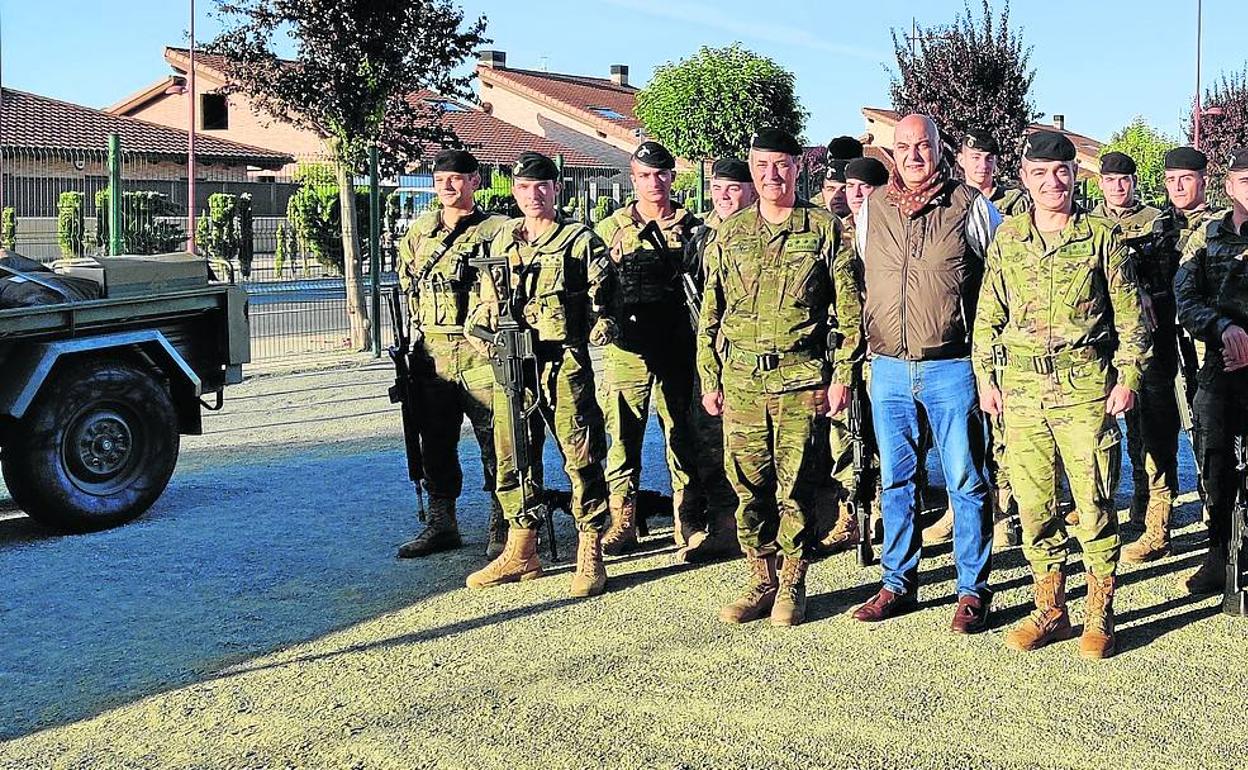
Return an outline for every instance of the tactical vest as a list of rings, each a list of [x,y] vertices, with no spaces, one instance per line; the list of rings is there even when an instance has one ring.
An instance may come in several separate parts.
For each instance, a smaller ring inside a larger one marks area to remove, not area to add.
[[[469,265],[469,259],[486,249],[486,245],[504,218],[476,212],[468,218],[462,230],[447,244],[451,231],[438,225],[438,212],[427,212],[412,227],[417,234],[409,264],[405,265],[415,290],[411,299],[411,310],[414,323],[426,334],[462,334],[470,303],[470,295],[476,279],[475,269]]]
[[[589,229],[582,224],[558,221],[554,233],[544,233],[535,244],[525,243],[516,237],[517,230],[523,225],[523,219],[513,219],[504,226],[491,246],[495,254],[505,255],[509,260],[513,306],[518,309],[522,322],[534,330],[539,341],[572,345],[587,341],[589,303],[587,269],[587,253],[592,250],[586,239],[597,240]]]

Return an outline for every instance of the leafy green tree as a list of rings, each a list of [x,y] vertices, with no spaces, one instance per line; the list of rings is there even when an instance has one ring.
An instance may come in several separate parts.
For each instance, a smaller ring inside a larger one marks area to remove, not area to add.
[[[916,112],[932,116],[950,141],[956,139],[971,127],[991,132],[1000,145],[999,168],[1007,177],[1017,174],[1019,142],[1026,128],[1043,114],[1036,110],[1030,94],[1035,72],[1029,66],[1031,48],[1024,46],[1020,31],[1009,28],[1009,2],[996,20],[988,0],[983,0],[981,18],[976,18],[968,4],[952,25],[920,28],[912,38],[894,29],[892,33],[897,68],[890,89],[894,109],[904,114]]]
[[[1200,149],[1208,155],[1210,162],[1209,194],[1212,199],[1220,201],[1224,198],[1223,182],[1231,153],[1238,148],[1248,145],[1248,66],[1242,72],[1226,74],[1205,92],[1203,107],[1206,113],[1201,116]],[[1194,114],[1188,125],[1188,140],[1194,143]]]
[[[448,0],[216,0],[223,29],[207,49],[225,57],[226,93],[245,93],[256,107],[271,117],[319,132],[333,158],[341,209],[341,239],[352,345],[361,350],[369,344],[369,333],[353,178],[365,172],[369,146],[378,145],[385,174],[397,172],[404,159],[420,157],[422,146],[458,144],[453,133],[441,123],[440,106],[412,96],[423,88],[449,96],[468,97],[470,75],[459,68],[484,43],[485,17],[465,23],[463,10]],[[280,59],[275,46],[278,39],[293,39],[297,53],[293,62]]]
[[[1151,205],[1162,205],[1165,201],[1164,172],[1164,154],[1178,144],[1178,140],[1149,125],[1143,117],[1137,116],[1122,129],[1115,133],[1107,144],[1102,147],[1101,155],[1114,151],[1122,152],[1130,156],[1137,163],[1137,195],[1140,200]],[[1102,200],[1103,196],[1094,178],[1088,181],[1088,198],[1097,201]]]
[[[736,44],[725,48],[703,47],[687,60],[660,65],[648,85],[637,93],[634,111],[651,137],[664,145],[677,156],[692,160],[703,160],[744,154],[755,131],[760,127],[773,126],[787,130],[796,136],[802,133],[807,114],[798,103],[794,91],[795,76],[771,59],[755,54]]]

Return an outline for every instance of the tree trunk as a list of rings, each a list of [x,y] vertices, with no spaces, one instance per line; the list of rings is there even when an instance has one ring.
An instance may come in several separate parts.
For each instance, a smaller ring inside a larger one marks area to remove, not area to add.
[[[346,307],[350,328],[350,345],[353,350],[362,351],[369,349],[371,344],[370,329],[362,267],[362,257],[359,236],[356,230],[357,217],[354,185],[352,176],[347,165],[340,161],[334,164],[340,196],[341,226],[344,261],[343,269],[346,292]]]

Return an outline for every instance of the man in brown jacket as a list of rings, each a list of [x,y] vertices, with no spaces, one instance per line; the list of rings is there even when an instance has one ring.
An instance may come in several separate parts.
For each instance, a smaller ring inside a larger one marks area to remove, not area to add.
[[[863,259],[866,295],[863,316],[866,338],[872,355],[871,402],[881,463],[884,540],[882,552],[883,588],[852,615],[862,622],[882,621],[915,608],[921,536],[915,522],[920,424],[924,420],[930,425],[954,513],[954,552],[959,600],[950,629],[956,633],[974,633],[985,629],[991,598],[987,583],[990,566],[992,524],[983,417],[977,402],[970,358],[970,336],[987,247],[1000,216],[979,191],[953,179],[942,159],[937,125],[924,115],[908,115],[897,125],[893,142],[897,172],[887,186],[873,192],[858,215],[856,244]]]

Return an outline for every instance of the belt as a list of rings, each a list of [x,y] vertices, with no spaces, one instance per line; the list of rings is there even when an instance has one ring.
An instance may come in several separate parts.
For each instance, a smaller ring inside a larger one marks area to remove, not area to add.
[[[1059,369],[1064,369],[1104,358],[1101,350],[1095,346],[1085,346],[1039,356],[1027,355],[1016,355],[1003,348],[999,348],[998,365],[1007,368],[1044,374],[1050,374]]]
[[[783,352],[775,351],[758,354],[748,352],[729,345],[727,351],[727,358],[731,361],[751,367],[760,372],[768,372],[776,370],[783,364],[800,363],[815,360],[818,356],[807,350],[800,350]]]

